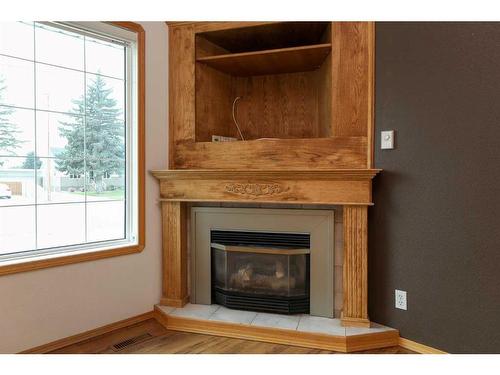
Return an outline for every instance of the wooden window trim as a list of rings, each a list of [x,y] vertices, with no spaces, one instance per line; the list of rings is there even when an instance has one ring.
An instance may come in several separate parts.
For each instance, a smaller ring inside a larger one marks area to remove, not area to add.
[[[88,252],[76,254],[59,256],[55,255],[47,256],[41,256],[40,259],[21,261],[12,264],[0,265],[0,276],[5,275],[71,264],[142,252],[145,247],[145,32],[142,26],[134,22],[123,21],[119,22],[108,22],[111,24],[131,31],[137,33],[138,73],[138,91],[137,95],[138,115],[138,196],[138,245],[119,247],[103,250],[93,250]]]

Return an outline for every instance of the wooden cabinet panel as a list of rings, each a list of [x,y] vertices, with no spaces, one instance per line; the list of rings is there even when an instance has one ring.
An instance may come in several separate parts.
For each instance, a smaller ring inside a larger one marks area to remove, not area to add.
[[[194,62],[195,44],[194,25],[190,24],[180,27],[169,27],[169,137],[170,141],[169,154],[169,159],[170,167],[173,167],[172,163],[176,150],[172,141],[195,141],[195,66]]]
[[[368,316],[368,238],[367,215],[367,206],[344,206],[343,211],[344,218],[343,222],[344,240],[343,292],[344,294],[342,318],[342,324],[346,326],[353,326],[370,327],[370,322]]]
[[[373,24],[368,22],[335,22],[332,28],[332,48],[334,52],[332,56],[332,120],[334,136],[369,136],[369,130],[372,126],[373,88],[373,56],[374,41]]]
[[[267,140],[260,140],[240,142],[227,142],[223,143],[201,142],[182,143],[177,145],[177,151],[172,165],[177,169],[303,169],[365,168],[366,163],[366,137],[337,137],[335,138],[322,138],[305,140],[299,139]]]
[[[162,202],[163,242],[163,295],[161,300],[161,304],[175,307],[183,307],[188,301],[188,294],[187,247],[187,237],[186,204],[182,202]]]

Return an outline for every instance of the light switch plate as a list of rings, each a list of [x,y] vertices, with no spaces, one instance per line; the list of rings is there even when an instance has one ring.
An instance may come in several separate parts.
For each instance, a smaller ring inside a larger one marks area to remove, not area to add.
[[[407,310],[407,292],[405,291],[395,289],[395,307],[399,309],[406,310]]]
[[[387,130],[385,131],[381,131],[381,149],[394,149],[394,130]]]

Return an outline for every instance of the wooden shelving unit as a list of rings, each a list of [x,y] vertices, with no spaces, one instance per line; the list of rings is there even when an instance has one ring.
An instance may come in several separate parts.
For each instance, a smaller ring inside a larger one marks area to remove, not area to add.
[[[332,41],[331,24],[327,22],[278,22],[255,26],[216,30],[196,34],[195,40],[196,112],[195,142],[210,142],[214,134],[242,139],[234,123],[232,106],[235,98],[240,98],[234,112],[245,140],[274,139],[306,139],[331,137],[331,118],[330,103],[324,100],[331,97],[332,83]]]
[[[169,24],[170,68],[170,165],[171,169],[260,168],[280,169],[285,167],[322,169],[329,168],[359,168],[371,165],[373,103],[373,24],[353,22],[182,22]],[[235,142],[212,142],[213,136],[233,137]],[[237,129],[237,122],[243,137]]]
[[[241,53],[234,53],[203,57],[197,58],[196,61],[207,65],[224,73],[236,76],[256,76],[260,75],[292,73],[310,71],[318,69],[323,63],[331,51],[331,43],[325,43],[323,44],[311,45]]]

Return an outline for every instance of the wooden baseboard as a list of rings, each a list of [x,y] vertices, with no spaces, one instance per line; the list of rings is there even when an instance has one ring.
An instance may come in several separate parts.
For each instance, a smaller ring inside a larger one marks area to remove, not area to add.
[[[58,340],[20,352],[20,354],[43,354],[89,339],[96,337],[100,335],[144,321],[156,317],[155,311],[151,311],[136,316],[113,323],[91,330],[71,336]]]
[[[395,346],[398,344],[399,333],[396,330],[369,334],[350,336],[338,336],[281,329],[258,327],[247,325],[172,316],[167,315],[157,307],[155,307],[156,316],[158,321],[170,330],[236,338],[257,341],[281,344],[348,353],[357,351],[374,349]]]
[[[398,346],[399,331],[395,330],[393,331],[386,331],[374,333],[358,335],[346,336],[347,353],[376,349]]]
[[[428,346],[400,337],[399,336],[398,345],[404,348],[422,354],[448,354],[448,353],[432,347]]]
[[[186,305],[189,301],[190,296],[185,296],[184,298],[180,299],[173,299],[164,297],[160,299],[160,305],[168,306],[173,307],[180,308]]]

